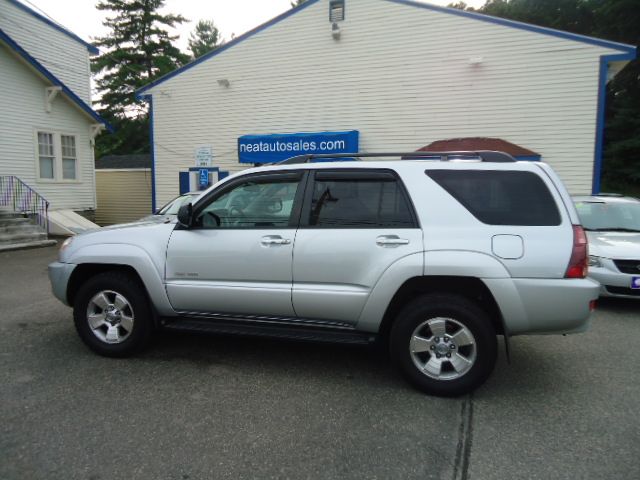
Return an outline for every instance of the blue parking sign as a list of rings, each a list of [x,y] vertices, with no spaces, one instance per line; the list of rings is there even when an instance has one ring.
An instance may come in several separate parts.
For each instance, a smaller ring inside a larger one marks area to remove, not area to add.
[[[209,184],[209,171],[206,169],[200,169],[199,172],[199,184],[201,188],[206,188]]]

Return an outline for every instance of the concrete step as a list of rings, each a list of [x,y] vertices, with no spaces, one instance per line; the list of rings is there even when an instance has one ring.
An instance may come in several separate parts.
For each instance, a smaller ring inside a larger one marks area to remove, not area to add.
[[[20,211],[15,211],[11,209],[0,209],[0,217],[7,216],[23,216],[23,213],[19,212]]]
[[[22,233],[24,232],[10,233],[0,234],[0,245],[1,245],[30,242],[36,241],[47,240],[47,234],[41,231],[31,232]]]
[[[18,245],[28,243],[39,242],[47,240],[47,232],[31,218],[26,217],[22,214],[11,211],[0,210],[0,246],[13,245]]]
[[[6,225],[2,225],[0,222],[0,234],[8,234],[23,233],[43,232],[42,228],[38,225],[33,224],[29,223],[18,223]]]
[[[29,218],[21,217],[16,217],[12,218],[0,218],[0,226],[5,226],[21,224],[30,224],[32,223],[30,219]]]
[[[56,240],[40,240],[36,241],[19,242],[11,244],[0,244],[0,252],[25,249],[38,248],[51,246],[57,244]]]

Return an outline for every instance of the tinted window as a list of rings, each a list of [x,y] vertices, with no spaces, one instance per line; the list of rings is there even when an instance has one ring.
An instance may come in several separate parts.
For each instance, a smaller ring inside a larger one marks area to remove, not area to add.
[[[332,228],[358,227],[362,228],[385,227],[414,227],[413,217],[402,188],[398,183],[393,175],[384,173],[363,175],[343,173],[332,174],[323,172],[317,174],[314,186],[310,216],[310,225],[319,227]]]
[[[560,224],[561,220],[555,201],[543,181],[535,174],[531,172],[506,171],[446,170],[431,170],[426,173],[483,223],[496,225],[551,226]]]
[[[281,178],[275,178],[271,175],[268,179],[255,178],[239,183],[217,195],[213,199],[197,216],[195,225],[202,228],[242,228],[246,229],[259,228],[288,227],[298,186],[300,181],[293,179],[291,175]]]

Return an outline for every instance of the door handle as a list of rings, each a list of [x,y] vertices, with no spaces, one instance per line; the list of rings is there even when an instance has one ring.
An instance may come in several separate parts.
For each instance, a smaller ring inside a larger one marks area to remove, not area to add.
[[[261,238],[261,244],[266,246],[271,245],[287,245],[291,243],[291,239],[282,238],[281,236],[277,235],[269,235]]]
[[[384,247],[396,247],[402,245],[406,245],[410,243],[410,240],[401,238],[396,235],[387,235],[383,236],[376,237],[376,245]]]

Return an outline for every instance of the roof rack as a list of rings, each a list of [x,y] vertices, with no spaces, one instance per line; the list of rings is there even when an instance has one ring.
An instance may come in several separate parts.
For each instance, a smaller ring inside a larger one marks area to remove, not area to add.
[[[277,165],[308,163],[315,159],[334,159],[347,158],[357,160],[361,158],[392,157],[399,157],[403,160],[426,160],[449,161],[451,157],[477,157],[483,162],[494,162],[503,163],[516,161],[514,157],[506,153],[497,151],[490,151],[442,151],[436,152],[422,151],[398,153],[359,153],[313,154],[298,155],[276,163]]]

